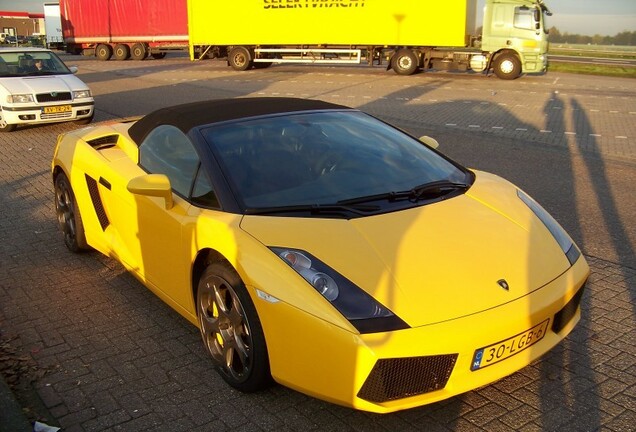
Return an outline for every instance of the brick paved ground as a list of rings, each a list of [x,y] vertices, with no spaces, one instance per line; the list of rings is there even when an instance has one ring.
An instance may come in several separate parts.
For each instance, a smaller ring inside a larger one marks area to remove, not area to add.
[[[636,428],[636,265],[587,256],[593,271],[583,301],[583,319],[571,336],[541,360],[495,384],[437,404],[384,416],[359,412],[322,402],[279,386],[259,394],[245,395],[230,389],[213,370],[202,348],[197,330],[150,293],[115,262],[96,253],[74,255],[66,251],[56,226],[49,166],[57,133],[77,128],[71,123],[22,130],[0,136],[0,332],[22,354],[48,373],[34,381],[34,387],[45,409],[38,411],[49,423],[61,426],[64,431],[191,431],[257,430],[396,431],[422,430],[431,431],[632,431]],[[593,115],[589,108],[580,113],[573,102],[562,94],[550,102],[550,109],[563,102],[568,108],[561,125],[545,126],[535,105],[524,108],[533,113],[525,122],[531,126],[513,125],[494,104],[482,105],[478,96],[465,97],[476,110],[487,113],[479,118],[481,131],[518,138],[550,135],[540,130],[552,130],[554,146],[568,146],[562,139],[581,115]],[[632,144],[621,148],[623,132],[609,126],[595,139],[603,156],[633,158],[635,153],[633,134],[627,141]],[[448,114],[430,113],[431,125],[468,130],[476,123],[461,124],[462,118],[453,119],[453,104],[463,103],[455,98],[448,105]],[[408,123],[407,110],[396,113],[375,100],[365,105]],[[99,113],[98,120],[135,113]],[[634,117],[633,113],[623,112],[617,126]],[[411,91],[422,92],[410,87],[403,89],[404,97],[412,101]],[[597,109],[611,109],[611,101],[603,100]],[[118,72],[125,80],[132,72]],[[435,92],[449,92],[453,89],[437,88]]]

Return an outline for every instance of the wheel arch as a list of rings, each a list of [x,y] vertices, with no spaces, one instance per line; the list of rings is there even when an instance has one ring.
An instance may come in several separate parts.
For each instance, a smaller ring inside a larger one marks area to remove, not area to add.
[[[210,248],[206,248],[199,251],[193,263],[192,268],[191,288],[194,302],[196,303],[198,286],[200,280],[206,268],[213,262],[229,262],[225,256],[215,249]],[[198,313],[195,306],[195,313]]]

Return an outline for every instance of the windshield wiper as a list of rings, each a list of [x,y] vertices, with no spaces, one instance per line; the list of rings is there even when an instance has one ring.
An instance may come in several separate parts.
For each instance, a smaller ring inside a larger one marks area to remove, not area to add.
[[[409,191],[409,198],[417,201],[418,200],[424,197],[435,197],[444,195],[457,190],[465,190],[469,188],[469,184],[458,182],[454,182],[447,180],[441,180],[420,185],[415,187]]]
[[[337,204],[318,204],[306,205],[284,206],[263,207],[249,208],[245,209],[245,214],[250,215],[268,215],[293,213],[328,214],[342,215],[346,213],[358,215],[363,215],[380,210],[380,206],[368,205],[343,205],[339,203]]]
[[[417,201],[421,199],[441,196],[457,190],[465,190],[469,188],[469,184],[458,182],[454,182],[447,180],[441,180],[423,184],[415,187],[409,190],[385,193],[338,201],[339,205],[352,205],[384,200],[392,201],[407,200]]]

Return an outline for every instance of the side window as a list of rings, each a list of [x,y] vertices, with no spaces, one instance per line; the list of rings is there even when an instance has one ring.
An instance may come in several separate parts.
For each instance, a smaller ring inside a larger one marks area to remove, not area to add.
[[[192,192],[192,201],[193,203],[203,207],[214,208],[219,208],[220,206],[218,200],[207,175],[202,169],[199,169],[197,174]]]
[[[524,6],[522,7],[516,7],[514,17],[514,27],[524,29],[535,29],[534,22],[534,18],[533,9]]]
[[[162,125],[153,130],[141,144],[139,148],[140,166],[149,173],[164,174],[169,178],[173,190],[184,197],[188,198],[200,163],[198,155],[189,139],[178,128],[168,125]]]

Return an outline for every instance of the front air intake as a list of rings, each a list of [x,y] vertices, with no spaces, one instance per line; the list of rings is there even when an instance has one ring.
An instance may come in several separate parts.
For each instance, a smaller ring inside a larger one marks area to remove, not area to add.
[[[552,331],[555,333],[559,333],[570,321],[574,316],[580,304],[582,296],[584,292],[585,284],[579,290],[565,306],[555,315],[552,327]]]
[[[380,403],[417,395],[439,390],[445,387],[457,360],[458,354],[403,358],[383,359],[377,361],[358,394],[361,399],[376,403]]]

